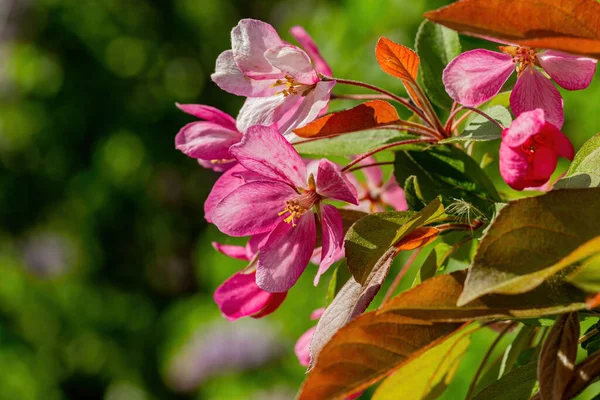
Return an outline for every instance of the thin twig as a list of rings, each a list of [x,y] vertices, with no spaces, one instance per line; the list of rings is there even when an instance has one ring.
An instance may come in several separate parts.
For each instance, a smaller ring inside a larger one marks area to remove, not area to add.
[[[422,110],[410,103],[410,101],[406,99],[400,97],[386,90],[370,84],[358,81],[344,79],[330,78],[340,84],[344,84],[356,86],[365,88],[390,96],[390,98],[396,101],[415,113],[425,122],[433,128],[435,128],[434,123],[428,119],[425,115]]]
[[[392,295],[395,290],[402,279],[402,278],[413,263],[418,255],[422,249],[422,247],[413,251],[413,252],[409,258],[403,266],[395,278],[385,295],[380,306],[380,308],[387,302]]]
[[[445,139],[446,135],[446,132],[440,120],[431,103],[425,94],[422,88],[415,82],[411,86],[417,93],[426,109],[426,113],[428,113],[431,119],[430,120],[433,124],[433,128],[437,130]]]
[[[389,161],[387,162],[379,162],[368,164],[356,166],[346,171],[347,172],[351,172],[362,169],[376,166],[387,165],[393,165],[394,163],[393,161]]]
[[[459,112],[463,110],[463,106],[457,106],[458,103],[455,102],[448,118],[445,125],[445,129],[448,131],[452,125],[452,123],[454,119]]]
[[[330,98],[333,100],[337,99],[348,100],[393,100],[393,98],[387,95],[379,94],[372,94],[374,95],[368,94],[332,94]]]
[[[506,333],[518,323],[516,321],[507,325],[499,334],[492,343],[483,358],[469,387],[466,395],[464,399],[469,399],[471,398],[476,387],[477,382],[488,360],[491,356],[495,348],[499,343]]]
[[[578,340],[578,344],[580,344],[587,340],[593,336],[599,333],[599,331],[596,327],[589,332],[587,333]]]
[[[363,160],[379,152],[386,150],[390,148],[396,147],[408,144],[425,143],[433,143],[437,142],[437,139],[425,138],[419,138],[417,139],[409,139],[401,141],[391,143],[377,148],[366,153],[358,157],[341,169],[342,173],[346,171]]]
[[[451,131],[455,131],[473,111],[471,110],[467,110],[461,117],[457,119],[451,127]]]
[[[411,126],[405,126],[398,124],[393,125],[385,125],[376,127],[375,130],[385,130],[394,129],[400,131],[404,131],[413,133],[421,135],[432,136],[432,131],[428,128],[421,126],[421,128],[414,128]],[[344,134],[360,132],[358,130],[353,132],[346,132],[320,136],[293,143],[293,145],[297,145],[311,142],[325,139],[329,139],[344,135]]]

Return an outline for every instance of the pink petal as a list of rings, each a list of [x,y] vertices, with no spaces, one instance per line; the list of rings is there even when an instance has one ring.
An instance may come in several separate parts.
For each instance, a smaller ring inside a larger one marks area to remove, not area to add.
[[[548,134],[552,137],[554,150],[559,157],[563,157],[573,161],[575,154],[574,148],[567,136],[557,129],[551,129]],[[553,126],[550,128],[554,128]]]
[[[408,207],[403,189],[399,186],[394,176],[391,176],[388,182],[384,185],[384,189],[381,193],[381,200],[385,203],[391,206],[398,211],[404,211],[408,210]]]
[[[222,160],[216,163],[212,162],[213,161],[207,160],[197,159],[198,164],[204,168],[211,169],[216,172],[223,172],[227,171],[237,164],[237,161],[234,159],[229,162],[226,162]]]
[[[328,106],[331,91],[335,85],[335,81],[320,81],[310,93],[304,97],[300,97],[301,103],[295,113],[284,123],[278,124],[280,131],[283,135],[286,135],[294,129],[305,125],[311,122],[317,118],[322,110]],[[299,97],[299,95],[287,96],[290,97]]]
[[[311,37],[302,26],[295,26],[290,29],[290,32],[313,61],[316,71],[326,76],[331,77],[332,75],[332,71],[330,67],[322,56],[316,44]]]
[[[245,274],[237,273],[217,288],[214,294],[214,300],[225,317],[230,320],[235,320],[242,317],[255,315],[270,305],[273,300],[274,295],[261,289],[256,285],[255,278],[255,273]]]
[[[215,242],[212,242],[213,247],[219,252],[229,257],[246,261],[250,260],[247,253],[245,246],[226,245]]]
[[[316,226],[313,212],[306,212],[298,221],[295,227],[282,220],[270,235],[266,244],[261,248],[257,270],[257,285],[261,288],[270,292],[283,292],[289,290],[296,282],[306,267],[309,261],[316,243]]]
[[[317,326],[314,326],[301,335],[295,345],[294,350],[300,364],[306,367],[310,364],[310,345],[313,336]]]
[[[316,287],[318,285],[321,275],[326,272],[333,263],[337,261],[337,256],[343,249],[343,245],[344,235],[342,218],[337,208],[331,205],[321,204],[321,211],[322,239],[323,244],[322,249],[322,256],[318,271],[313,282]]]
[[[510,102],[513,113],[518,116],[524,112],[534,110],[539,108],[544,110],[545,120],[553,124],[559,129],[562,127],[564,121],[563,100],[559,92],[549,79],[535,68],[530,66],[525,69],[519,77],[510,97]]]
[[[184,126],[176,136],[175,141],[176,148],[190,157],[208,160],[231,159],[232,157],[229,151],[230,146],[237,143],[242,139],[242,135],[235,130],[231,130],[213,122],[200,121],[190,123]]]
[[[268,233],[258,234],[251,237],[246,246],[246,252],[248,259],[252,259],[263,245],[265,244],[268,238],[270,232]]]
[[[218,124],[230,130],[236,131],[236,124],[235,119],[228,114],[216,108],[210,106],[194,104],[182,104],[176,103],[176,106],[184,112],[197,117],[197,118]]]
[[[516,190],[522,190],[532,185],[528,185],[527,176],[529,169],[529,164],[527,156],[521,152],[513,149],[507,145],[503,141],[500,146],[499,155],[499,163],[500,173],[505,182],[512,188]]]
[[[223,198],[213,209],[211,215],[212,221],[220,231],[230,236],[249,236],[270,231],[283,219],[277,214],[285,208],[285,202],[298,193],[285,183],[270,181],[253,181],[240,186]]]
[[[277,310],[283,302],[287,296],[287,291],[282,293],[270,293],[270,298],[266,306],[262,310],[255,314],[250,316],[253,318],[261,318],[270,314]]]
[[[264,55],[268,49],[280,46],[285,44],[271,25],[258,20],[248,19],[242,19],[231,33],[232,48],[235,62],[243,73],[249,77],[257,79],[268,79],[272,78],[276,79],[282,75],[278,69],[271,65]]]
[[[310,319],[313,320],[317,320],[322,316],[325,311],[325,308],[323,307],[316,309],[310,314]]]
[[[356,189],[337,165],[326,159],[321,159],[318,170],[316,180],[317,192],[321,195],[330,198],[347,202],[358,206],[358,199]]]
[[[588,87],[595,73],[597,60],[590,58],[565,53],[553,50],[546,50],[536,55],[542,67],[558,85],[568,90],[580,90]]]
[[[215,72],[211,75],[211,79],[224,91],[240,96],[256,97],[273,96],[278,90],[271,86],[277,79],[269,80],[259,80],[247,78],[234,61],[232,50],[227,50],[220,54],[216,61]]]
[[[540,109],[536,109],[534,110],[525,112],[519,115],[511,124],[509,128],[503,130],[502,137],[502,143],[513,148],[520,146],[527,142],[530,138],[539,134],[544,129],[546,122],[544,110]]]
[[[230,150],[231,154],[237,159],[239,163],[249,170],[257,173],[269,178],[290,184],[295,187],[305,187],[307,182],[306,169],[305,165],[301,158],[292,145],[282,136],[275,129],[263,126],[253,126],[246,133],[240,143],[233,146]]]
[[[214,208],[223,198],[244,183],[243,179],[237,176],[236,173],[246,169],[242,166],[238,164],[237,165],[225,172],[215,183],[204,204],[204,211],[206,222],[212,223],[211,215]]]
[[[293,77],[297,82],[309,85],[316,84],[319,80],[318,74],[312,65],[309,56],[301,49],[292,45],[285,45],[273,48],[267,50],[264,55],[267,60],[274,66],[280,70]]]
[[[515,66],[510,55],[481,49],[476,49],[461,54],[452,60],[446,67],[443,73],[443,80],[447,93],[458,103],[468,106],[477,106],[489,100],[499,93],[502,87],[514,70]]]
[[[558,159],[556,152],[551,147],[542,147],[537,149],[533,157],[533,161],[527,176],[527,187],[536,186],[540,186],[548,181],[556,168]]]
[[[267,97],[247,98],[239,112],[237,120],[237,129],[241,132],[245,132],[253,126],[258,125],[269,126],[280,123],[288,114],[292,110],[298,108],[302,98],[294,95],[288,96],[282,94],[278,94]]]

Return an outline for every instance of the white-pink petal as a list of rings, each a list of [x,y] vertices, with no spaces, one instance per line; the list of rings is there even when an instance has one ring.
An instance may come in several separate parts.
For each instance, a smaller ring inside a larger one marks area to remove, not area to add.
[[[219,252],[229,257],[246,261],[249,261],[246,246],[227,245],[216,242],[212,242],[212,246]]]
[[[322,241],[322,255],[317,274],[316,274],[313,282],[316,287],[318,285],[321,275],[326,272],[333,263],[337,261],[337,257],[342,250],[343,252],[343,243],[344,237],[342,217],[336,207],[326,204],[321,204],[321,211]]]
[[[302,49],[292,45],[285,45],[273,48],[267,50],[264,55],[267,60],[275,67],[293,77],[298,82],[309,85],[316,84],[319,80],[318,74],[313,66],[309,57]]]
[[[261,249],[259,255],[259,260],[256,273],[256,282],[259,287],[269,292],[283,292],[289,290],[296,282],[308,264],[316,243],[316,226],[313,212],[306,212],[297,222],[296,227],[283,221],[274,229],[266,243]]]
[[[271,96],[278,91],[272,87],[275,80],[263,80],[251,79],[245,76],[234,61],[232,50],[227,50],[220,54],[216,61],[215,72],[211,75],[211,79],[224,91],[240,96],[257,97]]]
[[[280,123],[290,111],[298,108],[303,98],[295,95],[285,96],[283,94],[271,95],[273,96],[263,97],[247,98],[239,112],[237,120],[237,129],[241,132],[245,133],[250,128],[257,125],[270,126]]]
[[[211,215],[212,221],[222,233],[232,236],[249,236],[266,232],[272,231],[283,218],[277,214],[286,208],[285,202],[294,196],[296,192],[286,184],[274,181],[253,181],[240,186],[224,197],[213,209]]]
[[[546,50],[536,55],[542,67],[558,85],[568,90],[580,90],[588,87],[595,73],[596,69],[597,60],[590,58],[565,53],[553,50]]]
[[[310,35],[306,31],[303,27],[299,26],[295,26],[290,29],[290,32],[313,61],[316,70],[320,73],[331,78],[332,74],[332,70],[325,60],[321,54],[316,44]]]
[[[510,103],[513,113],[517,116],[527,111],[531,111],[539,108],[544,110],[545,120],[556,126],[559,130],[562,127],[564,120],[563,100],[558,90],[550,80],[534,67],[530,66],[525,69],[519,77],[510,97]]]
[[[230,152],[238,161],[242,165],[249,170],[262,175],[268,178],[287,183],[298,188],[305,188],[307,182],[306,167],[301,157],[289,142],[273,128],[262,126],[253,126],[246,133],[241,142],[231,147]]]
[[[244,167],[236,163],[234,167],[223,173],[215,183],[212,188],[204,204],[204,215],[207,222],[212,223],[211,215],[214,208],[223,198],[244,183],[244,180],[236,174],[246,171]]]
[[[320,160],[316,179],[317,193],[328,198],[344,201],[358,206],[358,201],[357,192],[355,187],[337,165],[326,159],[322,159]]]
[[[482,49],[477,49],[460,54],[445,67],[443,74],[443,80],[447,93],[458,103],[468,106],[477,106],[489,100],[499,93],[502,87],[514,70],[515,66],[510,55]]]
[[[285,44],[271,25],[258,20],[248,19],[243,19],[233,29],[231,33],[232,49],[235,62],[243,73],[250,78],[259,79],[276,79],[281,76],[281,72],[268,62],[264,55],[268,49],[280,46]]]
[[[317,118],[323,110],[327,108],[329,103],[331,91],[335,85],[335,81],[319,81],[307,96],[301,97],[299,95],[289,96],[299,98],[301,102],[300,105],[294,114],[290,116],[287,121],[279,123],[280,132],[284,135],[292,134],[291,131],[299,127],[301,127],[311,122]]]

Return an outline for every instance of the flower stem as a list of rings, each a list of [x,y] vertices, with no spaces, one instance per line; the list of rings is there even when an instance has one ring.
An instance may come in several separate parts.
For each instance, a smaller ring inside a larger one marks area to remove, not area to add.
[[[445,130],[447,131],[451,131],[452,122],[453,122],[458,113],[464,109],[463,107],[458,105],[459,104],[455,102],[448,118],[445,125]]]
[[[338,83],[350,85],[366,88],[383,94],[388,96],[402,105],[412,111],[419,116],[422,120],[435,129],[435,124],[426,117],[422,110],[421,110],[410,102],[410,100],[400,97],[386,90],[370,84],[358,81],[342,79],[334,78],[330,78]]]
[[[347,170],[346,172],[351,172],[362,169],[377,166],[388,165],[392,165],[395,163],[392,161],[388,161],[386,162],[379,162],[368,164],[356,166]]]
[[[387,95],[379,94],[380,95],[374,94],[375,95],[365,94],[332,94],[331,97],[332,100],[338,99],[353,100],[394,100],[393,98]]]
[[[482,373],[486,363],[491,356],[494,350],[506,333],[518,323],[516,321],[507,325],[500,333],[495,339],[484,356],[469,387],[469,388],[465,397],[467,400],[471,398],[476,387],[477,382],[479,378]]]
[[[422,249],[422,247],[413,251],[413,252],[409,258],[403,266],[395,278],[385,295],[380,306],[380,308],[389,300],[399,284],[401,282],[402,278],[413,263]]]
[[[349,169],[363,160],[379,152],[386,150],[390,148],[396,147],[408,144],[425,143],[433,143],[437,142],[437,139],[429,138],[420,138],[416,139],[409,139],[401,141],[391,143],[377,148],[366,153],[358,157],[341,169],[342,172],[345,172]]]

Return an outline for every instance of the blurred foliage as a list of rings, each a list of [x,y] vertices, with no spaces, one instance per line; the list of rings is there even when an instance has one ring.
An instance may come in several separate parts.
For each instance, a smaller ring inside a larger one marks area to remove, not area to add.
[[[303,1],[131,0],[15,0],[2,3],[0,38],[0,221],[0,399],[96,399],[119,400],[174,399],[291,399],[305,374],[292,353],[295,340],[314,323],[307,318],[313,309],[324,306],[326,283],[315,289],[311,283],[316,268],[311,265],[277,314],[258,321],[223,322],[212,300],[212,290],[244,264],[213,252],[210,241],[238,242],[226,238],[203,220],[203,202],[217,176],[174,149],[174,135],[190,118],[175,108],[174,102],[207,103],[235,115],[243,100],[220,91],[209,79],[217,55],[229,47],[229,31],[241,18],[250,17],[271,22],[288,41],[287,29],[300,23],[312,34],[337,76],[367,81],[400,92],[401,83],[380,71],[374,59],[374,44],[381,34],[412,47],[422,12],[443,5],[447,1],[379,0],[376,4],[360,0]],[[567,112],[565,131],[578,147],[600,127],[594,101],[600,94],[597,80],[586,93],[565,93]],[[445,398],[458,398],[465,392],[479,359],[495,335],[488,330],[478,334]],[[463,43],[466,50],[482,43],[468,38]],[[352,104],[340,101],[333,109]],[[494,174],[494,163],[485,170]]]

